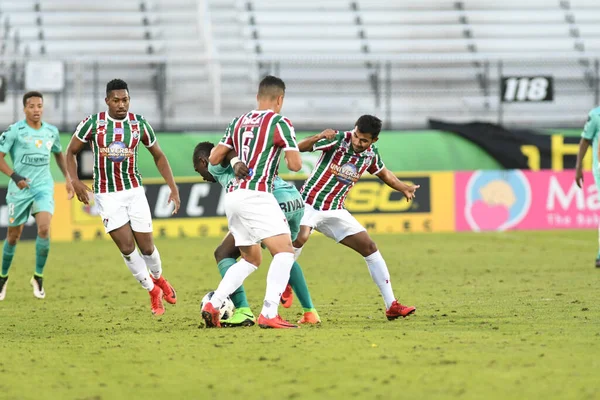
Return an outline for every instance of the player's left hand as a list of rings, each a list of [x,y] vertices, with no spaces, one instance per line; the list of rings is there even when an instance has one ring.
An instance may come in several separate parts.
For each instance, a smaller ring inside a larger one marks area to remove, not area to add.
[[[177,213],[180,207],[180,199],[179,192],[177,188],[174,189],[176,190],[171,190],[171,192],[168,199],[168,204],[174,203],[174,209],[172,213],[172,215],[178,214]]]
[[[407,189],[402,190],[402,192],[405,196],[407,200],[407,202],[415,198],[416,196],[415,192],[419,187],[420,189],[420,185],[411,185],[406,188]]]
[[[73,199],[74,197],[75,192],[72,184],[70,183],[72,182],[67,181],[66,184],[66,189],[68,197],[66,198],[69,200]]]
[[[250,175],[250,171],[248,167],[243,161],[238,161],[233,167],[234,173],[237,179],[245,179]]]

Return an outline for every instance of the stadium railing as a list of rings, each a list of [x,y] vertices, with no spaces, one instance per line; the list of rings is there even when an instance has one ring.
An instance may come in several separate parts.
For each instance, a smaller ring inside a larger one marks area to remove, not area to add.
[[[80,56],[66,56],[60,59],[65,65],[65,89],[58,93],[48,93],[46,116],[48,121],[70,130],[85,115],[103,109],[103,87],[107,81],[118,76],[130,82],[132,96],[132,110],[151,116],[158,129],[180,130],[221,129],[234,116],[254,107],[256,87],[254,83],[244,90],[228,85],[230,70],[222,65],[239,65],[240,71],[251,65],[256,71],[251,78],[255,83],[266,73],[278,74],[285,80],[288,87],[284,111],[301,129],[319,129],[325,126],[346,127],[361,113],[374,113],[383,117],[387,128],[400,129],[426,128],[429,117],[461,122],[475,120],[544,127],[580,127],[588,109],[599,104],[600,82],[599,53],[513,53],[492,54],[435,54],[401,55],[382,54],[346,55],[258,55],[250,60],[242,56],[187,54],[160,56],[130,54],[126,57]],[[6,125],[21,117],[20,99],[25,89],[24,73],[28,60],[53,60],[49,57],[36,57],[3,56],[0,72],[8,82],[6,101],[0,104],[0,125]],[[545,99],[526,98],[505,100],[501,79],[518,79],[511,84],[519,86],[521,78],[527,95],[531,78],[551,77],[553,94]],[[184,99],[171,90],[169,79],[185,79],[196,83]],[[168,71],[176,67],[180,75],[168,75]],[[199,64],[204,73],[192,73]],[[186,70],[190,76],[181,78]]]

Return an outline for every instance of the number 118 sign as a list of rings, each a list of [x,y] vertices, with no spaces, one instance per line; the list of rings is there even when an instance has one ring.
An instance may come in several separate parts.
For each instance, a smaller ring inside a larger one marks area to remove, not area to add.
[[[501,84],[501,102],[546,102],[553,101],[553,76],[511,76],[509,77],[502,77]]]

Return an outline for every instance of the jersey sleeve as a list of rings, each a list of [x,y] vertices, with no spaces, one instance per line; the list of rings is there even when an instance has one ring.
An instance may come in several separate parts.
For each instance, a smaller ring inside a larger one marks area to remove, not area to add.
[[[588,118],[582,132],[581,137],[590,141],[593,140],[597,133],[598,129],[600,125],[598,119],[599,115],[592,110],[588,115]]]
[[[0,152],[8,154],[12,148],[16,138],[16,130],[12,125],[4,132],[0,136]]]
[[[282,117],[277,123],[275,129],[275,143],[285,151],[299,151],[298,146],[296,141],[296,137],[294,128],[290,120],[284,117]]]
[[[222,138],[219,143],[231,149],[234,149],[233,136],[235,128],[235,126],[238,120],[238,118],[234,118],[228,126],[223,137]]]
[[[373,147],[373,151],[375,155],[373,158],[369,167],[367,170],[370,174],[375,175],[382,171],[385,167],[385,166],[381,157],[376,147]]]
[[[73,135],[75,137],[86,144],[90,140],[92,133],[93,124],[93,120],[90,115],[87,118],[80,122],[75,131]]]
[[[344,133],[342,132],[337,132],[336,136],[332,139],[325,139],[325,138],[318,141],[313,145],[313,151],[327,151],[337,146],[337,145],[344,137]]]
[[[209,163],[208,167],[208,171],[212,174],[215,179],[221,186],[225,188],[231,180],[233,180],[235,177],[232,166],[223,167],[220,165],[212,165]]]
[[[149,147],[153,146],[156,142],[157,139],[154,131],[150,124],[144,119],[143,119],[141,124],[142,130],[141,140],[145,147]]]
[[[54,131],[54,141],[52,145],[51,152],[54,153],[61,153],[62,151],[62,146],[60,140],[60,136],[58,131],[56,128],[52,131]]]

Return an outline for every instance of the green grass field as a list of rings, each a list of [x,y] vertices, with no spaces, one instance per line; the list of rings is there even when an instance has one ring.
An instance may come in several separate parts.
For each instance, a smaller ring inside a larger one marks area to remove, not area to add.
[[[33,298],[28,281],[33,268],[33,243],[20,243],[11,273],[6,301],[0,302],[0,399],[217,399],[226,398],[267,399],[455,399],[600,399],[600,271],[593,267],[597,241],[596,231],[488,234],[437,234],[375,237],[389,266],[394,288],[401,301],[418,307],[416,316],[388,323],[384,316],[383,303],[362,259],[351,251],[317,235],[310,240],[300,260],[324,324],[297,330],[227,329],[202,329],[198,306],[203,295],[218,285],[219,275],[211,256],[218,239],[162,240],[158,242],[166,276],[178,290],[179,303],[157,319],[150,314],[149,297],[129,273],[112,242],[53,244],[45,276],[47,297],[44,301]],[[248,279],[246,287],[254,312],[259,313],[264,293],[268,256],[262,268]],[[298,303],[281,314],[294,320],[301,315]]]

